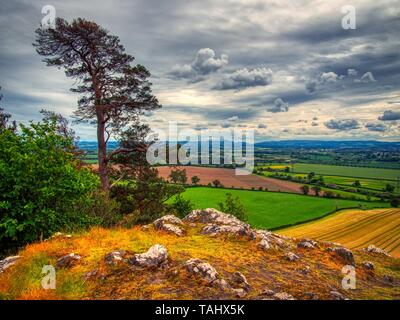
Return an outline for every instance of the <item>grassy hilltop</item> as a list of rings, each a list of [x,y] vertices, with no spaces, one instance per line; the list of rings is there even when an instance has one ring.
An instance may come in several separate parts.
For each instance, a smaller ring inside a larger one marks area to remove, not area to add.
[[[356,290],[343,290],[341,286],[343,275],[341,271],[345,262],[327,249],[331,244],[320,242],[312,249],[302,248],[296,245],[300,241],[296,239],[279,240],[284,242],[284,247],[274,247],[267,251],[260,247],[259,239],[253,240],[243,236],[231,235],[207,235],[200,232],[205,225],[201,223],[180,225],[185,235],[179,236],[152,227],[116,228],[110,229],[94,228],[87,232],[66,237],[61,236],[45,241],[31,244],[19,252],[20,258],[17,263],[0,274],[0,298],[5,299],[238,299],[272,299],[271,295],[284,292],[298,299],[334,299],[333,294],[352,299],[400,299],[400,260],[383,255],[367,253],[359,250],[353,251],[356,265],[357,285]],[[134,268],[123,261],[111,266],[106,263],[105,256],[113,250],[124,250],[127,257],[146,251],[155,244],[163,245],[168,252],[168,262],[163,268]],[[210,264],[216,270],[219,279],[226,279],[229,284],[236,286],[230,280],[236,271],[245,276],[250,287],[246,294],[238,289],[225,290],[206,281],[203,277],[189,273],[184,264],[191,258],[200,259]],[[69,267],[57,268],[57,285],[55,290],[46,290],[41,288],[42,266],[47,264],[56,265],[59,258],[72,252],[81,256],[80,260]],[[373,262],[374,270],[367,270],[362,267],[365,261]],[[289,250],[299,258],[291,261],[287,258]]]

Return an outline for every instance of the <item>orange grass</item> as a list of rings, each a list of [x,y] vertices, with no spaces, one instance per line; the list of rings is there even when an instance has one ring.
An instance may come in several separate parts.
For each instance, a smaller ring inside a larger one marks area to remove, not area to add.
[[[85,233],[75,235],[71,238],[58,238],[29,245],[19,253],[23,257],[13,266],[0,275],[0,298],[5,299],[220,299],[232,299],[236,296],[231,292],[225,292],[206,283],[200,278],[189,274],[183,265],[189,258],[200,258],[212,264],[223,278],[229,280],[233,272],[238,271],[245,275],[253,288],[246,298],[253,299],[260,298],[259,294],[263,289],[268,288],[278,291],[285,291],[300,299],[305,299],[307,291],[317,293],[320,298],[328,298],[331,286],[339,288],[342,277],[341,270],[343,263],[322,248],[311,251],[292,248],[301,258],[298,262],[285,261],[283,252],[277,251],[265,252],[258,248],[257,241],[252,241],[239,237],[212,237],[200,234],[201,225],[196,227],[185,227],[186,236],[180,237],[151,229],[143,230],[139,227],[129,229],[121,228],[112,229],[94,228]],[[156,243],[164,245],[168,249],[170,263],[168,269],[150,270],[134,270],[127,264],[123,263],[112,267],[105,264],[104,256],[112,250],[126,250],[128,254],[141,253]],[[82,255],[82,259],[75,265],[70,268],[57,270],[57,290],[46,290],[41,288],[41,269],[44,264],[55,265],[58,258],[72,252]],[[380,296],[390,298],[400,295],[400,288],[389,288],[376,283]],[[375,290],[365,292],[359,291],[345,294],[361,298],[374,298]],[[366,273],[360,268],[358,272],[360,278],[359,287],[368,286]],[[382,271],[387,273],[385,266],[394,263],[390,258],[377,261]],[[309,265],[312,273],[305,275],[298,271]],[[96,277],[86,279],[85,274],[97,269]],[[397,266],[389,272],[400,278]]]

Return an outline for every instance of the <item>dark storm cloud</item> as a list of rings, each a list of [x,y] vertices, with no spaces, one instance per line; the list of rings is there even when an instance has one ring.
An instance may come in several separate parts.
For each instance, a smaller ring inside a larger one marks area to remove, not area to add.
[[[172,70],[168,74],[175,79],[189,79],[194,82],[203,80],[205,76],[209,74],[217,71],[224,66],[228,64],[228,57],[226,54],[222,54],[220,58],[216,58],[214,50],[207,48],[203,48],[198,51],[194,60],[191,64],[187,64],[174,66]]]
[[[329,129],[341,131],[345,131],[349,130],[358,129],[360,126],[358,121],[354,119],[346,119],[342,120],[332,119],[324,123],[327,128]]]
[[[364,126],[370,131],[379,132],[385,132],[387,129],[385,125],[381,123],[368,123]]]
[[[217,90],[242,89],[250,87],[263,86],[268,85],[272,83],[272,70],[265,67],[250,69],[246,68],[240,69],[231,74],[227,76],[220,82],[213,88]]]
[[[379,109],[370,111],[370,122],[382,109],[378,102],[391,92],[390,99],[396,100],[394,91],[400,89],[400,40],[398,36],[400,25],[398,0],[356,1],[357,30],[343,30],[340,25],[342,14],[340,10],[345,1],[318,3],[311,1],[287,1],[283,2],[243,1],[226,2],[217,0],[191,1],[171,0],[167,1],[145,0],[110,2],[52,0],[58,15],[70,19],[81,16],[95,21],[120,37],[128,53],[133,54],[138,62],[149,68],[153,76],[154,91],[163,105],[161,113],[166,121],[177,115],[184,117],[186,123],[193,116],[206,122],[210,119],[230,123],[227,119],[236,116],[242,121],[253,121],[253,126],[257,126],[259,115],[269,109],[279,111],[293,110],[304,102],[315,101],[331,119],[338,116],[332,102],[336,102],[351,108],[377,101]],[[0,17],[0,70],[5,106],[21,120],[36,119],[34,114],[43,107],[53,107],[68,116],[75,109],[78,95],[67,92],[72,83],[62,71],[45,67],[31,45],[34,40],[34,31],[43,16],[41,12],[42,2],[22,0],[2,1]],[[197,95],[210,95],[212,103],[203,106],[199,103],[190,104],[190,100],[175,102],[185,106],[174,106],[174,93],[177,101],[187,86],[194,101]],[[285,112],[276,112],[270,117],[286,117]],[[381,115],[382,120],[395,117],[390,113]],[[283,103],[274,104],[280,96]],[[293,79],[284,84],[285,77]],[[180,78],[186,81],[173,81]]]
[[[384,111],[383,115],[378,118],[379,120],[384,121],[391,121],[400,120],[400,111],[396,111],[389,110],[385,111]]]
[[[282,98],[277,98],[274,102],[273,106],[267,107],[267,111],[269,112],[276,113],[283,112],[287,112],[289,109],[289,103],[286,102],[281,99]]]

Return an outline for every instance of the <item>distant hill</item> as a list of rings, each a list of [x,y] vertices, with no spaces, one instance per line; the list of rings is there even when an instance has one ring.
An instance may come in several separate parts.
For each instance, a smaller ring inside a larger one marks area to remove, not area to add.
[[[255,144],[255,147],[264,148],[294,148],[317,149],[380,149],[391,150],[396,149],[400,150],[400,142],[392,142],[370,141],[338,141],[316,140],[282,140],[280,141],[266,141],[260,142]]]
[[[283,140],[279,141],[268,141],[258,142],[253,145],[257,148],[280,148],[284,149],[289,148],[320,149],[367,149],[390,150],[400,150],[400,142],[365,141],[338,141],[316,140]],[[97,149],[97,141],[80,141],[79,146],[81,149],[89,151]],[[114,149],[118,147],[118,141],[111,141],[107,144],[109,149]],[[183,141],[178,143],[186,143]]]

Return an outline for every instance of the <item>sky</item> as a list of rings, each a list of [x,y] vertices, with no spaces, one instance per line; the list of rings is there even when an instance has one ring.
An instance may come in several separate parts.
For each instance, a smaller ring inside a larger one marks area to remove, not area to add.
[[[34,30],[38,28],[43,17],[42,6],[51,5],[56,9],[56,16],[70,20],[79,17],[94,21],[119,37],[127,52],[135,57],[135,62],[145,65],[152,74],[153,91],[162,105],[161,109],[146,114],[141,118],[153,128],[166,128],[169,121],[176,121],[181,128],[202,129],[234,128],[255,129],[256,140],[312,139],[331,140],[367,140],[400,141],[400,0],[338,0],[334,1],[292,0],[287,1],[223,0],[166,0],[72,1],[0,0],[0,84],[4,97],[1,104],[19,122],[40,121],[39,109],[49,109],[70,117],[77,106],[78,95],[69,91],[75,81],[67,78],[62,70],[46,66],[32,45],[35,38]],[[73,126],[81,140],[95,140],[96,128],[85,123]],[[355,29],[344,29],[341,21],[349,16],[341,10],[350,4],[355,10]]]

